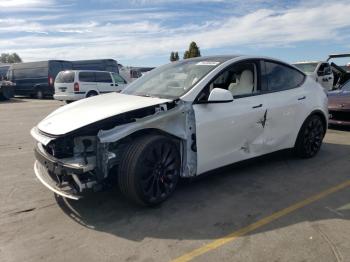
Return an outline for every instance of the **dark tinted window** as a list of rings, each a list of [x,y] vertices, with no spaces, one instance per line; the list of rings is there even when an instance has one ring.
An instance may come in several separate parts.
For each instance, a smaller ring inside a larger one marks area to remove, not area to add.
[[[75,73],[71,71],[63,71],[59,73],[56,78],[55,82],[58,83],[73,83],[74,81],[74,79]]]
[[[92,72],[80,72],[79,75],[79,80],[82,82],[95,82],[95,74]]]
[[[95,74],[96,78],[96,82],[108,83],[112,83],[112,79],[111,78],[110,73],[104,72],[96,72]]]
[[[47,78],[48,76],[48,68],[32,68],[28,69],[17,69],[13,70],[14,78],[16,79],[20,79],[37,78]]]
[[[266,61],[265,64],[265,77],[267,81],[268,89],[270,91],[276,91],[285,90],[297,87],[303,83],[305,76],[297,70],[287,66],[280,64]]]

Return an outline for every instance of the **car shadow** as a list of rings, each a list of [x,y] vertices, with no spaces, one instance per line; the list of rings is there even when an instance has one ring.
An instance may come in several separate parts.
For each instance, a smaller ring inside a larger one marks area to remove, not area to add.
[[[12,98],[8,100],[0,100],[0,104],[7,104],[18,103],[29,102],[22,99],[16,98]]]
[[[140,207],[126,201],[117,190],[110,190],[96,194],[78,201],[69,200],[56,196],[56,200],[61,209],[74,221],[88,228],[104,232],[135,241],[140,241],[145,238],[190,239],[214,239],[225,235],[271,214],[348,179],[341,172],[335,173],[330,163],[347,161],[348,169],[350,165],[348,160],[344,160],[346,155],[350,156],[350,146],[325,143],[322,149],[316,157],[311,159],[299,159],[294,157],[290,151],[286,150],[243,162],[219,169],[193,180],[182,180],[173,196],[161,205],[154,208]],[[340,219],[350,219],[350,210],[343,211],[341,218],[338,213],[323,209],[318,212],[314,212],[292,219],[285,219],[281,222],[269,225],[266,230],[283,227],[309,220]],[[328,204],[337,207],[349,204],[349,196]]]

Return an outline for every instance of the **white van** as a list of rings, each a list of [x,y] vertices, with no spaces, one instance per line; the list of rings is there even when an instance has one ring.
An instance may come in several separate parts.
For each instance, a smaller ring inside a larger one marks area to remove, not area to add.
[[[84,98],[94,96],[105,93],[114,92],[119,92],[127,86],[127,81],[118,74],[113,72],[101,71],[79,70],[68,70],[66,71],[61,71],[57,76],[55,80],[55,90],[54,99],[69,102],[78,100]]]

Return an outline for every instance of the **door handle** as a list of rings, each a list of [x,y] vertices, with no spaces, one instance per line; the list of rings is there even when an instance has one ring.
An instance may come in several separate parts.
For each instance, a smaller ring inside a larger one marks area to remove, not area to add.
[[[298,98],[298,100],[302,100],[306,99],[306,96],[305,96]]]
[[[110,84],[110,86],[114,86],[114,84]]]
[[[260,104],[252,107],[253,109],[262,107],[264,105]]]

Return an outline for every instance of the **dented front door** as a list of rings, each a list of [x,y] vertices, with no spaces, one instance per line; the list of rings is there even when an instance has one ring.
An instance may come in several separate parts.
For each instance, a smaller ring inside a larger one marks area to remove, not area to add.
[[[233,102],[225,103],[197,104],[193,105],[196,121],[197,160],[197,174],[242,160],[262,154],[263,146],[263,132],[266,120],[266,108],[263,101],[263,95],[235,99]]]

